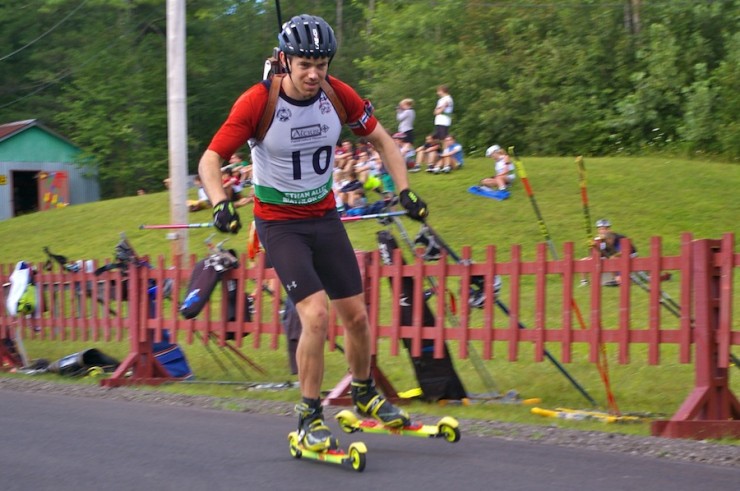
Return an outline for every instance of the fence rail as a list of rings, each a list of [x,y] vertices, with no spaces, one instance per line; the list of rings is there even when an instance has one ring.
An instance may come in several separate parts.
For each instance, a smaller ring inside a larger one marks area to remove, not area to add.
[[[596,363],[603,344],[616,346],[619,364],[630,363],[630,348],[637,344],[647,345],[647,362],[652,365],[661,364],[661,346],[677,345],[679,363],[694,363],[697,376],[695,390],[672,420],[654,423],[654,434],[675,437],[740,436],[740,405],[728,387],[731,348],[740,344],[740,330],[733,327],[734,275],[740,264],[733,234],[725,234],[721,240],[696,240],[685,232],[678,255],[663,255],[661,237],[652,237],[648,256],[600,261],[596,253],[588,260],[577,257],[573,243],[565,243],[562,259],[550,261],[546,244],[538,244],[534,260],[523,260],[521,246],[512,246],[508,261],[499,261],[497,247],[487,246],[484,261],[471,262],[472,248],[462,248],[462,261],[426,263],[420,258],[406,265],[397,249],[392,264],[384,264],[378,251],[356,253],[366,285],[374,355],[381,339],[389,341],[391,356],[398,355],[402,339],[409,339],[411,356],[420,356],[423,340],[434,340],[435,357],[443,357],[445,341],[455,341],[459,358],[468,358],[471,346],[479,347],[482,359],[492,359],[495,345],[504,343],[509,361],[520,358],[522,343],[532,344],[535,361],[545,360],[546,344],[559,343],[561,361],[572,363],[574,344],[588,345],[590,361]],[[171,283],[174,300],[183,298],[196,258],[175,258],[169,266],[161,256],[152,267],[112,270],[98,276],[90,272],[43,272],[39,266],[35,281],[43,303],[35,317],[11,317],[6,310],[7,289],[0,291],[0,339],[18,333],[24,338],[82,341],[130,340],[129,357],[105,384],[155,383],[168,377],[151,355],[151,341],[159,342],[166,330],[174,343],[208,342],[213,339],[223,346],[231,337],[239,348],[246,342],[258,350],[266,339],[270,349],[277,349],[282,332],[279,297],[256,294],[253,320],[241,321],[249,307],[243,294],[236,295],[234,320],[228,320],[228,284],[243,293],[276,276],[259,255],[255,264],[227,272],[209,303],[197,319],[185,320],[178,315],[178,301],[167,301],[165,289],[150,286]],[[408,326],[401,323],[402,279],[413,278],[412,320]],[[482,277],[486,299],[481,310],[467,307],[475,277]],[[422,308],[428,284],[436,285],[436,294],[428,302],[436,313],[434,326],[423,326]],[[618,295],[605,294],[600,278],[615,274],[624,280],[617,288]],[[332,349],[343,330],[333,310],[330,315],[329,342]],[[662,289],[661,273],[672,272],[673,298]],[[0,266],[0,283],[8,283],[13,265]],[[501,276],[505,287],[496,294],[493,286],[495,277]],[[592,279],[586,289],[577,286],[583,274]],[[0,362],[13,363],[0,344]]]

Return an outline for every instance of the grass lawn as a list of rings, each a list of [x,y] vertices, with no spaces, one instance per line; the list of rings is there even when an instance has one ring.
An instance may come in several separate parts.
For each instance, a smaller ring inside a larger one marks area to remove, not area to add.
[[[614,230],[632,238],[642,257],[649,255],[650,237],[661,236],[664,254],[678,254],[681,232],[691,232],[695,238],[719,238],[726,232],[740,233],[740,202],[736,195],[740,185],[740,165],[657,156],[640,158],[622,157],[585,159],[592,222],[604,216],[612,221]],[[154,258],[171,253],[165,230],[139,230],[139,224],[169,223],[169,194],[163,192],[81,205],[0,221],[0,263],[9,269],[17,260],[44,262],[43,246],[72,259],[111,259],[120,232],[125,232],[138,253]],[[515,182],[510,199],[500,202],[469,194],[466,188],[492,172],[492,160],[468,158],[463,169],[448,175],[410,174],[412,188],[428,202],[431,212],[429,222],[457,251],[471,245],[474,258],[483,260],[486,246],[494,243],[500,261],[508,261],[512,244],[521,244],[524,261],[535,258],[535,245],[543,240],[532,206],[520,182]],[[676,347],[664,345],[660,366],[649,366],[644,346],[632,346],[630,364],[618,365],[615,347],[608,347],[612,389],[622,412],[671,416],[691,391],[694,381],[693,365],[679,364]],[[564,242],[575,242],[577,252],[586,254],[584,243],[586,236],[577,169],[573,158],[522,157],[540,209],[559,254]],[[483,363],[501,390],[516,389],[523,398],[542,398],[541,407],[589,408],[589,404],[549,362],[535,363],[529,346],[523,344],[518,361],[509,361],[506,345],[497,344],[494,360]],[[414,402],[411,411],[500,420],[646,434],[650,432],[648,423],[623,425],[549,419],[530,414],[530,406],[483,403],[468,406],[441,407]],[[210,351],[197,343],[184,346],[194,371],[200,381],[243,381],[245,377],[216,346]],[[237,385],[169,385],[161,390],[239,397],[263,397],[294,401],[298,396],[296,389],[279,392],[247,392]],[[576,346],[572,362],[564,367],[606,408],[604,389],[595,366],[588,362],[587,347]],[[253,350],[251,338],[246,338],[244,352],[268,369],[270,381],[295,380],[288,373],[284,346],[272,352],[266,339],[259,350]],[[383,344],[379,365],[399,391],[417,386],[408,357],[403,350],[398,357],[391,357]],[[90,343],[27,340],[26,346],[31,357],[53,360],[94,345]],[[375,235],[382,226],[371,220],[346,224],[356,249],[369,250],[376,248]],[[470,360],[457,359],[457,345],[450,344],[457,371],[470,393],[483,393],[487,389]],[[330,390],[344,375],[347,366],[339,352],[328,352],[325,389]],[[189,231],[189,252],[202,256],[206,251],[203,241],[213,230],[195,229]],[[604,291],[604,322],[616,320],[618,291]],[[122,359],[128,351],[127,342],[93,344],[107,353]],[[634,305],[637,322],[645,317],[646,294],[636,289]],[[246,245],[246,231],[227,241],[227,246],[244,252]],[[210,222],[210,211],[191,213],[190,222]],[[412,239],[419,229],[416,223],[403,219]],[[740,393],[737,368],[731,370],[734,393]],[[666,291],[677,299],[677,280],[666,284]],[[526,303],[522,313],[525,324],[532,321],[533,313]],[[240,209],[243,222],[251,221],[251,209]],[[549,345],[548,350],[560,360],[560,345]],[[256,381],[264,378],[247,369],[248,378]],[[575,292],[586,303],[585,289]],[[740,303],[736,298],[733,312],[740,312]],[[523,302],[533,297],[525,288]],[[553,307],[547,316],[558,317]],[[675,321],[666,313],[663,322]],[[218,356],[226,371],[213,359]]]

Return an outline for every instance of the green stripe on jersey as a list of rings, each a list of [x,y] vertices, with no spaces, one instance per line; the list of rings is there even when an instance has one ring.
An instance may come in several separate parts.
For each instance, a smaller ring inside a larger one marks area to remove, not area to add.
[[[332,188],[332,180],[330,179],[323,185],[315,189],[296,192],[283,192],[271,187],[254,184],[255,194],[259,200],[265,203],[284,205],[307,205],[316,203],[325,198]]]

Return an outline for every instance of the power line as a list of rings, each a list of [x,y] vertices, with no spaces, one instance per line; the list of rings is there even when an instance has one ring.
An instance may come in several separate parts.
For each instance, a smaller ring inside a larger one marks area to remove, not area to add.
[[[74,9],[55,25],[45,32],[30,42],[18,49],[0,58],[0,61],[3,61],[24,50],[31,46],[58,28],[62,24],[65,22],[81,8],[86,4],[88,0],[83,0],[83,2]]]
[[[71,69],[67,69],[60,72],[51,80],[45,83],[36,89],[25,95],[21,96],[10,102],[0,105],[0,109],[4,109],[38,93],[56,84],[62,80],[74,74],[76,72]],[[112,47],[117,44],[120,40],[124,38],[124,35],[119,35],[106,46],[88,58],[76,64],[76,68],[80,68],[85,66],[89,63],[107,52]],[[134,39],[137,40],[141,38],[144,34],[142,30]],[[156,18],[147,24],[147,26],[154,22]],[[89,0],[84,0],[83,4],[88,1]]]
[[[49,87],[55,85],[62,80],[74,74],[75,71],[68,69],[58,73],[52,80],[47,82],[35,90],[8,103],[0,105],[0,109],[3,109],[17,103],[42,91]],[[92,61],[104,54],[120,40],[123,36],[120,36],[115,39],[103,49],[96,52],[95,54],[81,62],[76,63],[75,67],[80,68],[84,67]]]
[[[625,6],[625,1],[617,2],[589,3],[585,3],[581,1],[545,1],[534,3],[491,1],[471,1],[466,5],[471,6],[498,8],[517,8],[524,9],[533,8],[537,9],[544,8],[581,8],[586,9],[605,8],[620,9]],[[694,6],[700,3],[696,0],[651,0],[651,2],[642,4],[642,8],[658,7],[667,5]],[[710,5],[722,0],[705,0],[705,5]]]

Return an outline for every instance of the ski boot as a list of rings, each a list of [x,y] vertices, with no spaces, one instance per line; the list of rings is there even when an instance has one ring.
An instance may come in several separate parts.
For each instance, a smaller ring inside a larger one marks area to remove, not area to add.
[[[353,402],[357,413],[364,417],[375,419],[387,427],[394,428],[402,427],[409,424],[410,420],[408,414],[403,410],[394,405],[377,392],[372,380],[362,381],[353,380],[351,384],[351,393]]]
[[[372,419],[359,419],[352,411],[344,410],[339,412],[336,416],[341,429],[347,433],[362,432],[426,438],[442,438],[449,442],[454,443],[460,440],[461,436],[458,422],[455,418],[449,417],[444,417],[437,422],[436,425],[426,425],[415,422],[410,422],[404,426],[396,427],[391,427]]]
[[[374,419],[361,419],[347,409],[338,413],[336,417],[342,430],[347,433],[361,432],[387,434],[428,438],[442,438],[453,443],[459,441],[461,436],[458,421],[451,417],[444,417],[435,425],[424,425],[420,423],[411,422],[407,413],[394,405],[377,393],[372,381],[356,381],[352,380],[352,397],[357,413],[364,417]]]
[[[295,406],[295,412],[299,414],[298,433],[300,443],[305,449],[318,452],[324,451],[335,445],[336,440],[332,435],[330,430],[324,422],[322,408],[318,400],[309,402],[305,400]]]
[[[338,440],[332,436],[331,432],[324,422],[322,409],[318,401],[303,401],[294,407],[299,416],[298,431],[291,432],[288,436],[290,454],[296,458],[306,458],[341,465],[346,465],[359,472],[364,470],[366,463],[366,446],[360,442],[352,443],[347,452],[339,448]]]

